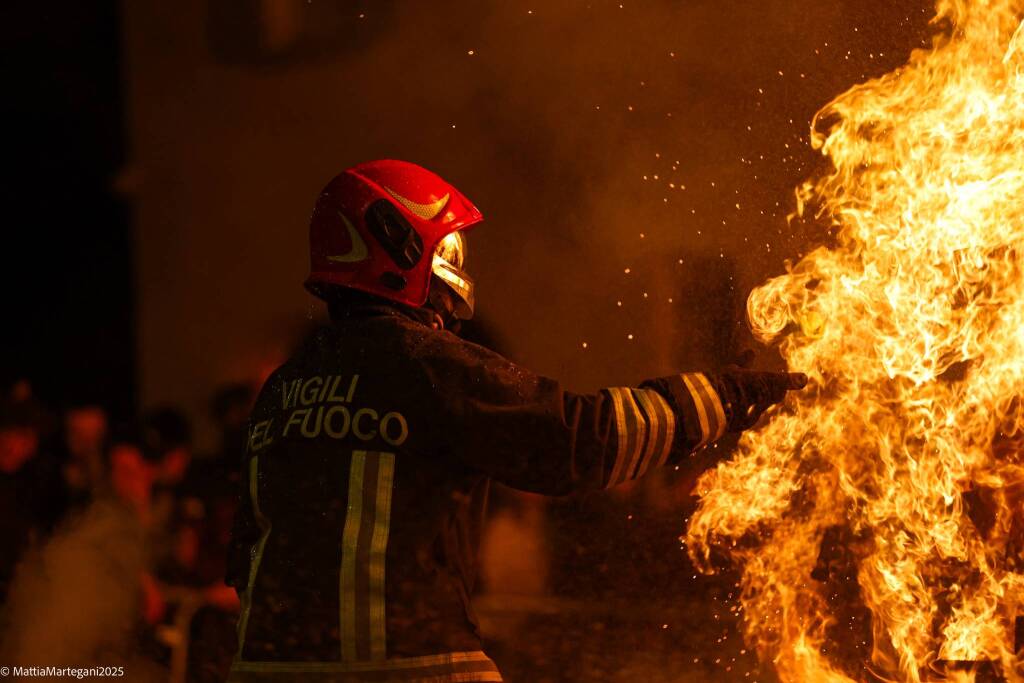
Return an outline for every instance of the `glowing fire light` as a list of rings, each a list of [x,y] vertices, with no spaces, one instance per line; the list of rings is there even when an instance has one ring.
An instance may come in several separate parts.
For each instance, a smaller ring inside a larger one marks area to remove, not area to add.
[[[915,51],[906,67],[848,90],[818,112],[811,141],[832,163],[828,172],[805,183],[797,192],[798,212],[831,221],[835,229],[834,246],[819,248],[751,294],[747,308],[752,328],[761,340],[781,339],[780,349],[790,368],[811,374],[813,386],[792,399],[762,430],[745,435],[734,458],[706,474],[697,486],[702,499],[684,537],[693,560],[707,572],[724,556],[742,567],[741,598],[747,637],[784,681],[805,682],[972,680],[970,672],[943,673],[943,661],[990,662],[1008,681],[1024,681],[1024,665],[1013,652],[1013,618],[1024,611],[1024,198],[1024,4],[1023,0],[939,0],[937,22],[947,27],[928,50]]]

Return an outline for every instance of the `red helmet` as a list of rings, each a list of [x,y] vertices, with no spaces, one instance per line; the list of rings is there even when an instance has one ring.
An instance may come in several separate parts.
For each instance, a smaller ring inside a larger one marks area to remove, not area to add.
[[[325,285],[349,287],[416,307],[427,302],[432,272],[452,288],[459,300],[458,317],[471,317],[473,304],[472,282],[462,270],[465,250],[461,231],[481,221],[483,215],[459,191],[435,174],[415,164],[396,160],[379,160],[358,165],[344,171],[328,183],[317,200],[310,223],[310,249],[311,273],[305,285],[312,294],[323,297]]]

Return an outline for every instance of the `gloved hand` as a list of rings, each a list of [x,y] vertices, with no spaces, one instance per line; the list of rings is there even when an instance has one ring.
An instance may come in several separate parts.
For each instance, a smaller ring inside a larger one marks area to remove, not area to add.
[[[718,394],[724,409],[728,431],[740,432],[750,428],[757,422],[763,412],[773,405],[782,402],[787,391],[804,389],[809,378],[803,373],[787,373],[755,371],[733,366],[719,373],[708,373],[708,379]]]

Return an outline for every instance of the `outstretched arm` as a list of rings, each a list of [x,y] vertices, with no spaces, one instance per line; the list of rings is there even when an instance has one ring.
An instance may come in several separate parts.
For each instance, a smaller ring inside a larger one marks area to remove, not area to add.
[[[800,378],[783,373],[756,373],[739,370],[720,374],[688,373],[650,380],[637,387],[611,387],[589,395],[565,391],[557,381],[537,375],[488,350],[444,332],[428,335],[413,353],[437,399],[430,438],[444,444],[447,454],[511,487],[549,495],[562,495],[575,490],[604,488],[633,480],[662,465],[680,463],[685,455],[721,437],[728,430],[744,429],[768,406],[781,400],[788,389],[802,387]]]

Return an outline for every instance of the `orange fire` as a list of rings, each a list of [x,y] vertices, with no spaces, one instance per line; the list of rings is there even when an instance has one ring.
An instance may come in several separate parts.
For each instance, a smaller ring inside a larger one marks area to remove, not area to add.
[[[831,222],[835,238],[753,292],[747,306],[752,329],[762,341],[776,340],[790,368],[810,374],[812,386],[794,396],[761,430],[745,435],[735,456],[700,479],[700,503],[684,538],[695,563],[710,572],[723,555],[742,567],[741,598],[747,638],[785,681],[806,682],[974,680],[944,662],[988,662],[1009,681],[1024,681],[1024,664],[1014,651],[1013,621],[1024,609],[1024,180],[1024,0],[938,0],[936,24],[944,27],[930,49],[914,51],[906,67],[843,92],[816,115],[811,142],[831,162],[830,169],[797,189],[797,212]]]

